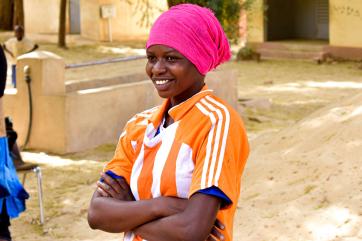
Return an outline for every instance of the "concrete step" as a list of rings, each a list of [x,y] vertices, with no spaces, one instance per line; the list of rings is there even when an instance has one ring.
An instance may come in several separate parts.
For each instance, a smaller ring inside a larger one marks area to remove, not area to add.
[[[308,59],[312,60],[321,56],[324,52],[326,44],[316,43],[310,43],[300,42],[302,43],[294,42],[290,43],[286,42],[264,42],[257,47],[257,50],[260,54],[262,59],[297,59],[308,60]]]
[[[260,54],[262,59],[294,59],[311,60],[315,59],[319,57],[323,54],[323,51],[306,51],[288,50],[268,49],[259,49],[258,51]]]
[[[265,42],[261,44],[260,43],[259,48],[266,49],[288,50],[305,51],[322,51],[326,46],[326,44],[318,44],[300,43],[293,43],[275,42]]]

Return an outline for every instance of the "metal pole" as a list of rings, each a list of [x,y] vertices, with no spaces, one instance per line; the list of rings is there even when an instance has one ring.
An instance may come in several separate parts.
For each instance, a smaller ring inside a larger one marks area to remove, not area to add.
[[[36,167],[34,170],[37,176],[37,181],[38,197],[40,212],[40,223],[43,224],[44,224],[44,216],[43,201],[42,184],[42,175],[40,167]]]

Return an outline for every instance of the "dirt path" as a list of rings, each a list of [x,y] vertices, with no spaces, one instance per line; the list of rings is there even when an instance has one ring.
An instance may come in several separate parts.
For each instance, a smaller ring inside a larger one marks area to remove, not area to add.
[[[260,136],[252,141],[253,151],[249,159],[244,178],[244,187],[239,204],[240,209],[236,217],[236,240],[316,240],[320,241],[335,240],[362,240],[362,133],[361,129],[362,117],[362,95],[358,94],[327,106],[298,122],[276,133],[270,133]]]
[[[27,211],[19,218],[14,220],[12,227],[14,240],[115,240],[119,240],[115,235],[91,230],[88,225],[86,220],[87,210],[90,198],[95,188],[95,183],[98,179],[99,173],[105,162],[105,161],[111,159],[115,145],[106,145],[88,152],[67,156],[54,156],[43,153],[34,153],[24,152],[22,157],[26,160],[37,163],[42,167],[44,196],[44,202],[46,222],[42,228],[39,224],[39,213],[35,175],[28,174],[25,187],[31,195],[31,199],[27,201]]]

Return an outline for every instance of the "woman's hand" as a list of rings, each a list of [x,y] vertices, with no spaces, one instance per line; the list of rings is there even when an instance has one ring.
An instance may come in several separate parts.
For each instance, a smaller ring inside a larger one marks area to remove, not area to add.
[[[225,227],[224,226],[219,220],[216,220],[210,234],[209,235],[206,241],[216,241],[220,240],[220,241],[224,240],[224,237],[221,231],[224,230]]]
[[[103,182],[99,181],[97,183],[98,188],[97,191],[101,196],[106,197],[111,197],[120,200],[129,201],[133,201],[135,200],[129,186],[123,177],[115,179],[105,173],[101,173],[101,176],[103,180]]]

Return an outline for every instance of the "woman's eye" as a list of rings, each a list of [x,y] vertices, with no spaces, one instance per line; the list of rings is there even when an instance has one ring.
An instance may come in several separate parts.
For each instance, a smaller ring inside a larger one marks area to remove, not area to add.
[[[156,57],[154,56],[147,56],[148,61],[150,62],[154,62],[156,59]]]
[[[166,59],[168,62],[172,62],[176,61],[177,58],[172,56],[167,56]]]

